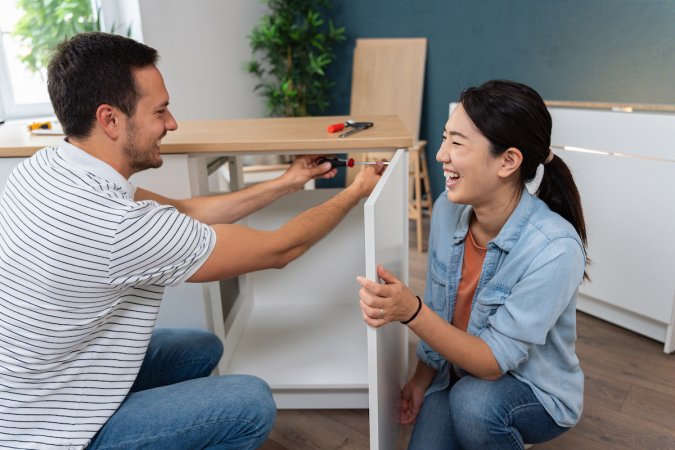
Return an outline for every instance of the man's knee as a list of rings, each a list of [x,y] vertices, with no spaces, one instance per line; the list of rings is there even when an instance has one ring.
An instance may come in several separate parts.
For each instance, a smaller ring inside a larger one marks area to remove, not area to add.
[[[257,377],[249,375],[225,375],[219,378],[226,382],[226,388],[230,394],[234,391],[238,397],[237,404],[240,410],[243,415],[250,415],[249,419],[254,425],[256,429],[252,431],[265,437],[271,430],[275,420],[277,408],[272,393],[271,389],[265,381]]]
[[[217,336],[209,331],[199,329],[181,328],[157,328],[153,333],[149,350],[152,351],[162,352],[169,351],[173,355],[179,355],[184,354],[197,359],[205,359],[211,361],[214,367],[219,361],[223,353],[223,344]]]
[[[214,365],[218,363],[223,354],[224,349],[223,344],[219,338],[214,334],[210,332],[202,330],[193,330],[195,333],[192,339],[196,347],[201,349],[202,352],[214,361]]]

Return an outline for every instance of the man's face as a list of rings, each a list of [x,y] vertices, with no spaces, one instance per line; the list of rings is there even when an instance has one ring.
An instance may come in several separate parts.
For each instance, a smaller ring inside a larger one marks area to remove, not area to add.
[[[163,163],[160,153],[160,146],[161,140],[167,132],[177,129],[177,124],[173,116],[168,110],[169,96],[162,77],[155,65],[133,70],[135,83],[140,95],[133,115],[127,119],[126,139],[124,149],[132,174],[150,168],[159,168]]]

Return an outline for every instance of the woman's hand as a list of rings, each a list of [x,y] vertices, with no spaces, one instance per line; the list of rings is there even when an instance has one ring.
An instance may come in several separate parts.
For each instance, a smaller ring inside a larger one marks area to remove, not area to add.
[[[399,416],[399,422],[404,425],[410,424],[414,423],[421,409],[424,399],[424,395],[426,391],[431,384],[436,374],[436,370],[418,360],[415,372],[409,381],[406,383],[401,392],[401,402]]]
[[[377,271],[378,276],[386,284],[381,284],[361,276],[356,278],[362,287],[359,292],[360,300],[360,305],[365,322],[369,325],[376,328],[394,321],[406,321],[416,312],[418,305],[418,300],[408,287],[382,266],[378,264]]]
[[[425,390],[416,384],[412,378],[404,386],[401,392],[401,399],[399,417],[399,424],[406,425],[414,423],[421,409],[424,398]]]

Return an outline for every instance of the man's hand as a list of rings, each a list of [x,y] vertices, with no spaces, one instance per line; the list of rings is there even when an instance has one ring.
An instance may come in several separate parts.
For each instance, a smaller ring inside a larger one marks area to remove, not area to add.
[[[368,165],[362,166],[354,181],[350,187],[352,186],[357,189],[360,189],[363,197],[369,196],[386,168],[386,166],[380,162],[375,165]]]
[[[322,156],[310,155],[296,157],[287,171],[278,178],[286,184],[287,184],[291,192],[299,190],[309,181],[313,179],[327,179],[335,177],[337,173],[337,169],[331,169],[331,164],[327,162],[317,166],[316,161]]]

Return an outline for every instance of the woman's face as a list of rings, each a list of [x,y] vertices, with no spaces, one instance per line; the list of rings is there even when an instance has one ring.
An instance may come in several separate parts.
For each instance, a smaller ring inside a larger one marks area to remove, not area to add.
[[[443,134],[443,140],[435,158],[442,164],[446,180],[447,198],[455,203],[479,206],[490,202],[503,184],[503,180],[496,174],[501,166],[501,158],[492,156],[488,139],[482,134],[469,118],[461,103],[454,111],[446,124]]]

